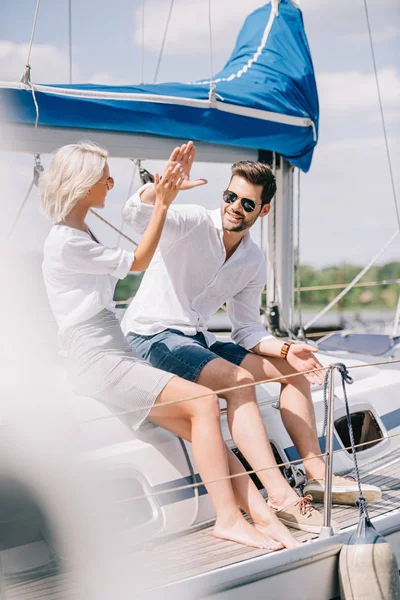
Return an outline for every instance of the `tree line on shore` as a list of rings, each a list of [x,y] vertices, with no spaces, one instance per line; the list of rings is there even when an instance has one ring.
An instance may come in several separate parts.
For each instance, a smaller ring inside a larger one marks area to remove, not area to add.
[[[378,309],[395,310],[400,292],[400,262],[390,262],[383,265],[373,266],[358,283],[374,283],[374,285],[355,287],[339,302],[337,308],[341,310],[345,308],[352,309]],[[362,270],[362,266],[349,264],[317,268],[307,265],[300,265],[300,287],[339,286],[349,283]],[[337,287],[330,289],[320,289],[301,292],[302,306],[313,308],[327,305],[342,289]],[[117,284],[114,299],[118,301],[124,301],[134,296],[139,287],[143,274],[131,274]],[[389,283],[379,283],[385,280]],[[297,281],[296,274],[294,280]]]

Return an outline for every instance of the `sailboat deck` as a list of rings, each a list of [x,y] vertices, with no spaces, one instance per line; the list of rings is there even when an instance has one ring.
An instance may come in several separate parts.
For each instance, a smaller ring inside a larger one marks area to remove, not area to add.
[[[137,571],[142,574],[142,581],[151,581],[152,585],[158,586],[189,578],[270,553],[266,550],[252,549],[232,542],[216,539],[212,534],[212,523],[208,523],[181,534],[160,539],[144,546],[132,559]],[[394,453],[389,464],[386,458],[381,465],[362,470],[362,478],[364,482],[380,486],[383,492],[382,499],[369,507],[370,518],[381,516],[400,508],[400,454]],[[39,598],[47,600],[71,600],[80,596],[73,588],[64,574],[7,585],[0,597],[5,600],[31,600]],[[358,521],[358,511],[355,507],[335,505],[332,511],[332,518],[340,524],[342,529],[356,525]],[[294,535],[301,541],[316,539],[318,535],[293,530]]]

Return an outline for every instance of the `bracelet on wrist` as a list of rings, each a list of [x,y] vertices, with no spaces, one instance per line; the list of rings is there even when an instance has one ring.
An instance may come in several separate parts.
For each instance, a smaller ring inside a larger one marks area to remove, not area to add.
[[[286,360],[287,360],[287,357],[290,347],[294,342],[290,341],[285,341],[282,346],[280,352],[280,357]]]

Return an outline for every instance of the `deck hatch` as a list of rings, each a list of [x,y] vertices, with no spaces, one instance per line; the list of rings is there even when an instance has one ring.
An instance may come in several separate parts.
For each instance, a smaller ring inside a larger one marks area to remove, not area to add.
[[[367,445],[356,449],[357,454],[378,444],[384,436],[384,435],[375,417],[371,411],[367,410],[352,412],[351,418],[354,436],[355,445],[362,444],[366,442],[372,442]],[[344,447],[350,446],[350,440],[346,416],[343,416],[335,421],[335,428],[338,436]],[[347,452],[352,453],[351,448]]]

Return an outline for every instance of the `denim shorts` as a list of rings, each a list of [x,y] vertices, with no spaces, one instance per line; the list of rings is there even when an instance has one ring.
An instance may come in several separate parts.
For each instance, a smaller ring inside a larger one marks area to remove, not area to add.
[[[127,338],[129,344],[133,350],[157,368],[177,375],[187,380],[195,382],[203,369],[212,359],[221,358],[238,366],[249,353],[242,347],[231,342],[216,342],[208,348],[204,335],[198,332],[195,336],[188,336],[177,330],[168,329],[151,336],[143,336],[129,331]]]

